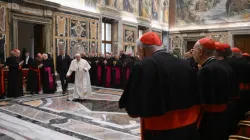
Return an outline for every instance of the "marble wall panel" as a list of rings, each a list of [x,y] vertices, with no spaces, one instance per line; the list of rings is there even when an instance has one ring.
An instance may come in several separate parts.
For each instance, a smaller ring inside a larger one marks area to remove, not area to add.
[[[98,30],[99,26],[98,22],[94,21],[90,21],[89,24],[89,39],[98,39]]]
[[[5,21],[6,17],[6,10],[4,6],[0,6],[0,31],[5,31],[5,27],[6,19]]]
[[[70,22],[70,37],[76,37],[87,38],[87,24],[86,20],[79,20],[71,19]]]
[[[98,51],[98,42],[96,41],[89,41],[89,52],[92,53],[97,53]]]
[[[68,45],[68,40],[66,39],[55,39],[56,53],[58,56],[59,54],[61,49],[64,49],[65,51],[66,53],[68,49],[67,47]]]
[[[55,31],[56,35],[56,36],[60,36],[64,37],[68,36],[68,18],[60,16],[56,16],[56,23],[55,27],[56,33]]]
[[[135,27],[124,25],[123,28],[124,28],[123,31],[123,48],[127,54],[131,54],[134,55],[135,53],[135,43],[137,36],[137,28]]]
[[[80,53],[84,53],[82,52],[88,53],[89,51],[88,42],[86,40],[76,39],[71,39],[70,42],[70,55],[72,58],[76,55],[74,54]]]
[[[3,61],[5,60],[5,56],[6,42],[6,35],[4,34],[0,34],[0,61]],[[0,62],[1,63],[3,62]]]

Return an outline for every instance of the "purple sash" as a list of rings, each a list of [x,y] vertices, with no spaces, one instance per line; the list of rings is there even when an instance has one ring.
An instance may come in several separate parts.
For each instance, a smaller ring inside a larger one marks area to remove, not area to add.
[[[102,84],[101,77],[102,68],[101,65],[97,65],[97,76],[98,84]]]
[[[128,80],[130,75],[130,68],[126,68],[126,80]]]
[[[51,68],[49,67],[45,67],[44,69],[48,74],[49,78],[48,76],[49,82],[49,88],[51,89],[55,88],[54,87],[53,77],[51,73]]]
[[[121,71],[119,67],[114,67],[115,72],[116,70],[115,80],[115,84],[120,84],[120,77]]]
[[[106,72],[106,79],[105,83],[106,81],[105,86],[109,88],[110,86],[111,88],[111,67],[109,66],[105,66]]]

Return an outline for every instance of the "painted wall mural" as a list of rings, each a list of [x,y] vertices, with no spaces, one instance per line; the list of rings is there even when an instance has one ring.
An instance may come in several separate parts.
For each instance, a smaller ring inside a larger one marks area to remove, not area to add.
[[[70,24],[71,25],[70,30],[71,28],[70,34],[71,32],[70,36],[73,37],[81,37],[86,38],[87,34],[87,29],[86,31],[87,23],[86,21],[82,21],[71,19]]]
[[[64,37],[67,36],[68,32],[68,18],[59,16],[56,16],[56,26],[55,24],[56,32],[56,36],[60,36]]]
[[[124,49],[126,54],[130,54],[134,55],[135,53],[135,44],[137,33],[137,28],[135,27],[124,25],[123,28],[123,49]]]
[[[160,12],[159,14],[160,8],[159,10],[160,6],[160,0],[152,0],[152,19],[157,20],[159,19]]]
[[[163,23],[168,23],[169,21],[169,0],[162,0],[161,4],[162,8],[161,13],[162,11],[162,18],[161,18]]]
[[[141,18],[148,19],[151,17],[150,10],[151,12],[151,1],[153,0],[139,0],[139,15]]]
[[[130,13],[134,13],[135,7],[135,0],[123,0],[123,10]]]
[[[248,0],[176,0],[177,11],[176,12],[176,20],[177,26],[199,25],[206,24],[226,23],[229,22],[246,21],[250,21],[250,1]]]
[[[88,8],[96,9],[97,0],[85,0],[85,7],[90,7]]]
[[[0,6],[0,31],[5,31],[5,25],[6,19],[5,21],[6,15],[5,7],[4,6]]]

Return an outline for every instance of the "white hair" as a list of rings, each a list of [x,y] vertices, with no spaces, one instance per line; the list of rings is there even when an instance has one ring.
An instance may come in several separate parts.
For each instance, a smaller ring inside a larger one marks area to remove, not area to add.
[[[201,49],[202,49],[204,54],[207,56],[214,56],[215,54],[215,50],[209,49],[208,49],[204,47],[200,44],[199,40],[198,40],[195,45],[196,46]]]
[[[159,49],[163,46],[152,45],[148,45],[144,44],[139,40],[141,39],[137,39],[136,42],[137,47],[141,47],[147,49],[151,49],[155,48]]]
[[[43,56],[47,57],[49,56],[45,53],[43,53]]]
[[[81,56],[78,52],[75,56]]]

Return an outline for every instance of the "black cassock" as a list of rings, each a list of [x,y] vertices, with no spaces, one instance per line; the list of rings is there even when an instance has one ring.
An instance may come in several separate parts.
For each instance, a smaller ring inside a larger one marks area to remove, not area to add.
[[[188,63],[184,60],[175,57],[163,51],[157,51],[152,57],[148,57],[136,63],[132,70],[131,76],[122,96],[119,102],[120,108],[125,108],[128,114],[132,117],[141,117],[142,139],[147,140],[198,140],[198,132],[196,126],[196,121],[198,117],[200,109],[199,104],[199,95],[197,95],[196,86],[196,74]]]
[[[41,70],[43,76],[42,79],[43,79],[42,81],[43,93],[55,93],[56,89],[56,83],[54,77],[54,66],[53,61],[50,60],[52,59],[45,59],[47,60],[43,60],[43,66]]]
[[[111,79],[112,83],[111,81],[112,85],[112,88],[120,88],[122,87],[121,82],[122,76],[121,78],[122,74],[121,76],[122,69],[122,65],[123,66],[120,60],[116,60],[112,61],[114,62],[112,69],[112,75],[111,73],[112,81]]]
[[[42,63],[40,62],[36,59],[34,59],[30,64],[28,73],[27,84],[27,91],[30,91],[31,93],[35,93],[33,92],[38,93],[41,89],[41,80],[40,69],[37,67]]]
[[[23,96],[23,90],[22,75],[22,71],[19,66],[20,61],[19,60],[17,57],[13,56],[6,58],[6,64],[9,68],[8,77],[8,83],[7,96],[10,97],[18,97]]]
[[[238,85],[238,90],[235,94],[234,97],[234,101],[236,108],[237,120],[238,121],[245,119],[246,116],[245,115],[246,111],[249,111],[250,101],[249,89],[246,88],[248,84],[250,79],[249,72],[249,62],[248,64],[247,60],[241,59],[231,55],[232,56],[227,57],[225,61],[232,67],[236,74],[236,81]]]
[[[90,74],[91,84],[93,85],[97,85],[97,63],[96,63],[98,60],[98,58],[94,57],[89,59],[91,60],[89,61],[90,63],[91,68],[89,72]]]
[[[211,57],[206,60],[202,66],[202,69],[198,73],[198,79],[199,89],[200,95],[202,95],[203,113],[202,119],[200,121],[199,131],[201,140],[227,140],[230,132],[230,128],[231,124],[229,124],[230,116],[228,116],[228,104],[232,97],[233,83],[230,81],[235,80],[234,73],[228,65],[222,61],[218,61],[213,57]]]

